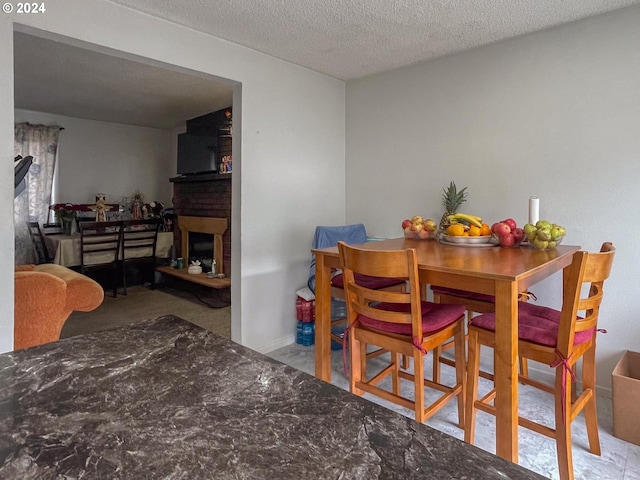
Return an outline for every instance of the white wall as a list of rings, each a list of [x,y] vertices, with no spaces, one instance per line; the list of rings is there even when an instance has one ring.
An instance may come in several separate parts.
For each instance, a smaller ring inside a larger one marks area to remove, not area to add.
[[[79,41],[95,44],[96,50],[113,49],[128,57],[136,56],[234,80],[234,148],[232,268],[232,338],[252,348],[266,351],[294,341],[295,324],[294,291],[305,284],[310,256],[309,250],[315,226],[320,223],[341,224],[345,217],[344,174],[344,83],[239,46],[100,0],[59,0],[42,15],[2,15],[0,21],[0,136],[5,158],[12,157],[13,99],[12,22],[21,22],[16,28],[29,33],[51,36],[64,35],[69,43],[87,46]],[[0,249],[0,281],[5,288],[0,289],[0,351],[11,350],[13,290],[13,249]],[[0,217],[4,225],[11,225],[12,173],[8,162],[0,165]],[[13,228],[5,228],[0,234],[5,245],[13,245]]]
[[[522,225],[527,221],[528,196],[537,194],[541,199],[541,217],[562,224],[569,230],[564,243],[581,245],[584,249],[597,250],[603,241],[613,241],[618,251],[601,312],[600,326],[609,332],[598,337],[598,385],[609,387],[612,368],[625,349],[640,350],[640,304],[638,268],[640,264],[638,209],[640,202],[640,6],[631,8],[449,57],[347,83],[347,222],[364,221],[371,236],[399,236],[401,219],[419,214],[439,220],[443,210],[440,201],[442,189],[453,179],[459,187],[468,186],[469,199],[462,211],[483,216],[489,224],[511,215]],[[559,274],[534,289],[543,303],[559,307]]]
[[[64,128],[59,137],[56,191],[55,202],[84,203],[93,203],[96,193],[106,193],[107,203],[119,203],[123,197],[131,197],[136,190],[142,192],[146,202],[159,201],[171,207],[172,185],[168,178],[176,175],[176,155],[173,131],[160,129],[96,121],[17,109],[15,113],[15,122],[29,122],[35,124],[58,125]]]
[[[14,283],[12,274],[14,259],[13,201],[13,169],[8,159],[14,158],[13,139],[13,61],[12,42],[13,34],[10,27],[11,23],[5,14],[0,19],[0,65],[4,66],[0,70],[0,132],[0,158],[6,159],[0,163],[0,224],[6,227],[0,229],[0,245],[4,245],[0,250],[0,282],[3,286],[0,290],[0,352],[11,350],[13,345],[13,323]]]

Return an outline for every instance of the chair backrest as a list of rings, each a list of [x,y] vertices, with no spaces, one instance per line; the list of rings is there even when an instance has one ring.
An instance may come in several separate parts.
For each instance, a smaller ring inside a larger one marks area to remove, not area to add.
[[[43,232],[46,238],[47,235],[57,235],[62,234],[64,233],[63,228],[63,226],[59,223],[46,223],[41,226],[42,233]]]
[[[119,260],[119,253],[121,249],[122,241],[123,221],[96,222],[84,221],[78,223],[81,236],[81,268],[85,268],[110,265]]]
[[[127,220],[123,222],[122,241],[122,259],[125,261],[132,261],[155,260],[158,234],[162,221],[160,218],[151,219]]]
[[[52,261],[51,257],[49,254],[44,234],[43,233],[38,222],[33,222],[29,221],[25,223],[27,223],[29,234],[33,244],[36,256],[36,264],[51,263]]]
[[[312,244],[313,249],[333,247],[341,241],[351,244],[363,243],[367,241],[367,236],[364,224],[351,224],[353,225],[335,226],[317,226],[315,232]],[[316,260],[313,253],[312,256],[307,285],[313,291],[315,291],[315,270]]]
[[[604,242],[599,253],[592,253],[584,251],[575,252],[572,262],[564,276],[563,289],[563,304],[559,329],[557,348],[567,359],[570,354],[574,344],[575,334],[589,330],[595,335],[599,316],[599,311],[603,298],[603,284],[610,274],[615,254],[615,248],[611,242]]]
[[[412,336],[422,339],[422,314],[417,259],[415,249],[397,250],[371,250],[348,246],[345,242],[339,241],[338,246],[344,279],[344,284],[347,307],[347,315],[350,324],[355,321],[358,315],[363,315],[375,320],[395,323],[412,324]],[[355,280],[355,274],[359,274],[376,277],[390,277],[403,279],[409,282],[408,292],[388,291],[373,289],[357,284]],[[376,302],[382,302],[396,304],[407,304],[407,307],[390,311],[374,307]]]

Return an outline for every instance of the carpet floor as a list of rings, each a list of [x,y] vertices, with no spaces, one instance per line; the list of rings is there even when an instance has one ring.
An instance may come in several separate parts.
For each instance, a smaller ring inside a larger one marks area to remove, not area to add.
[[[61,332],[61,338],[66,338],[77,335],[90,333],[113,328],[157,317],[163,315],[172,314],[228,339],[231,335],[231,314],[230,299],[220,297],[221,293],[209,289],[187,288],[183,289],[167,288],[152,290],[143,286],[128,287],[128,295],[124,296],[119,293],[116,299],[111,296],[111,290],[106,291],[104,302],[95,310],[91,312],[73,312],[67,320]]]

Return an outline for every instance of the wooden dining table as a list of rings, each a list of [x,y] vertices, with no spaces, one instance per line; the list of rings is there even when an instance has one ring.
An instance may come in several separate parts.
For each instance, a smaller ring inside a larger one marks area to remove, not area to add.
[[[75,233],[70,235],[64,234],[54,234],[45,236],[45,241],[49,250],[52,254],[53,262],[68,267],[79,266],[81,263],[81,251],[80,233]],[[158,237],[156,249],[156,256],[159,258],[169,258],[171,247],[173,243],[174,236],[173,232],[158,232]],[[147,249],[133,249],[130,251],[125,251],[126,258],[146,256],[151,254],[151,248]],[[104,254],[102,254],[103,259],[98,256],[101,254],[91,254],[96,260],[105,261]],[[108,261],[112,254],[107,253],[106,260]]]
[[[355,246],[372,250],[395,250],[411,248],[416,249],[421,285],[427,284],[466,290],[495,296],[496,332],[496,347],[494,351],[494,365],[496,396],[496,454],[510,461],[518,462],[518,294],[569,265],[574,253],[581,247],[569,245],[561,245],[554,249],[540,251],[525,245],[514,248],[505,248],[490,245],[476,246],[446,245],[434,240],[414,240],[399,238],[364,243]],[[331,291],[330,282],[332,271],[340,268],[340,261],[337,247],[312,250],[316,257],[316,293],[315,376],[325,381],[331,382]]]

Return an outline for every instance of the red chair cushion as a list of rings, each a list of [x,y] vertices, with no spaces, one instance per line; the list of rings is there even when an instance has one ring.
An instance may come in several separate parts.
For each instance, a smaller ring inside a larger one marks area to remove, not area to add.
[[[450,288],[437,286],[431,286],[431,290],[435,293],[444,294],[458,297],[465,298],[493,303],[495,303],[495,298],[491,295],[471,292],[464,290]]]
[[[519,339],[541,345],[553,347],[557,345],[557,339],[561,312],[551,308],[522,302],[518,302],[518,333]],[[495,331],[495,313],[488,313],[474,317],[471,321],[471,325],[491,331]],[[574,336],[574,345],[580,344],[590,339],[593,334],[593,329],[589,329],[581,332],[577,332]]]
[[[359,274],[354,274],[354,278],[357,284],[370,289],[375,290],[405,283],[405,280],[401,279],[393,278],[377,277]],[[340,273],[334,276],[331,281],[332,286],[340,288],[344,288],[344,281],[343,274]]]
[[[454,323],[464,315],[465,309],[464,305],[440,304],[422,301],[422,322],[423,334],[426,335],[436,332]],[[412,324],[401,324],[381,321],[359,314],[358,319],[361,324],[371,328],[387,332],[408,335],[412,334]],[[376,306],[377,309],[388,311],[410,312],[410,304],[381,303]]]

